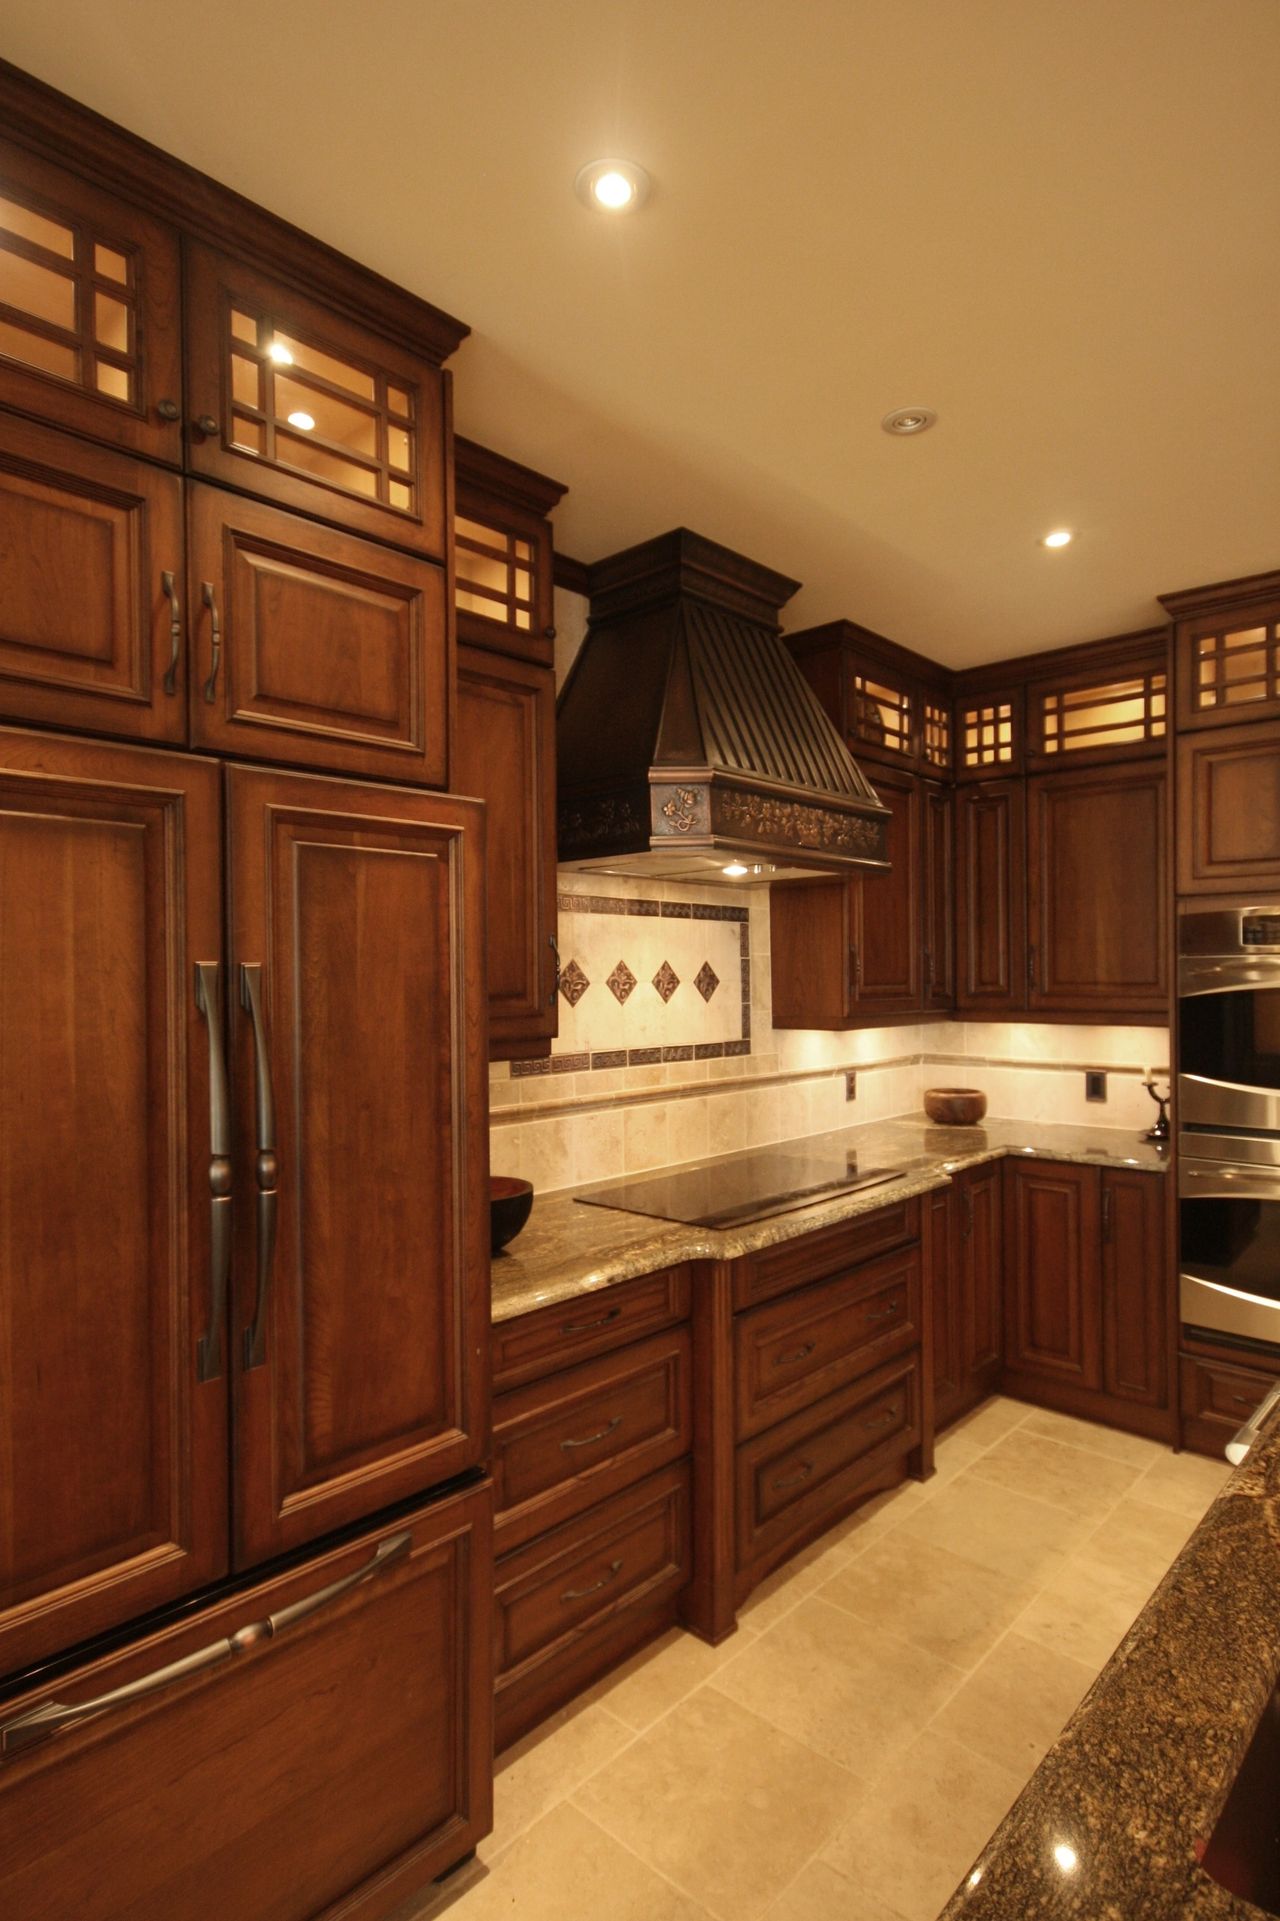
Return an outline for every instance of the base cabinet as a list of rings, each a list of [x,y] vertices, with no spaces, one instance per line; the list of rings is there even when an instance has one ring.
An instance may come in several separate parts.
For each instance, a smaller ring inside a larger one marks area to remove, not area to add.
[[[1185,1448],[1223,1460],[1225,1445],[1254,1412],[1275,1383],[1280,1370],[1272,1356],[1244,1349],[1198,1345],[1195,1352],[1183,1352],[1179,1358],[1182,1444]]]
[[[490,1485],[486,1482],[410,1512],[207,1609],[192,1613],[0,1706],[0,1912],[23,1921],[227,1921],[374,1921],[472,1850],[491,1825],[491,1645],[484,1624],[492,1575]]]
[[[1002,1303],[1003,1241],[1001,1168],[999,1162],[957,1171],[950,1186],[930,1195],[929,1269],[932,1291],[935,1423],[940,1430],[995,1391],[1000,1383],[1003,1349]]]

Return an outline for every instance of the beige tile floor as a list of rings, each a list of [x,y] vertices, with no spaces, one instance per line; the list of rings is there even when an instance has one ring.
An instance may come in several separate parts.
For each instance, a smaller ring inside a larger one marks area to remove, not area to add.
[[[470,1869],[397,1920],[447,1914],[454,1921],[933,1921],[1221,1485],[1226,1467],[1065,1417],[995,1398],[957,1426],[939,1443],[937,1476],[925,1487],[911,1482],[837,1527],[756,1591],[742,1611],[740,1631],[718,1650],[675,1630],[500,1758],[493,1832]]]

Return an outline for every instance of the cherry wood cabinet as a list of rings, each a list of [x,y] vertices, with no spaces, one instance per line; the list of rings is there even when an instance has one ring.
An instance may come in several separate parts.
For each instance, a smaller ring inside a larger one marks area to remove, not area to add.
[[[191,487],[187,602],[191,639],[190,710],[193,743],[212,750],[442,787],[447,784],[451,664],[443,568],[215,487],[194,483]]]
[[[1273,1353],[1257,1349],[1211,1344],[1195,1339],[1179,1357],[1182,1446],[1222,1461],[1226,1443],[1251,1417],[1280,1374],[1280,1367]]]
[[[932,1297],[935,1419],[938,1429],[948,1424],[999,1388],[1003,1353],[1003,1242],[1001,1165],[998,1161],[956,1171],[948,1188],[930,1194],[929,1283]]]
[[[1274,888],[1280,878],[1280,721],[1270,720],[1210,729],[1182,735],[1177,742],[1178,890],[1180,895],[1215,894],[1259,886]]]
[[[118,1921],[126,1913],[137,1921],[304,1921],[376,1921],[476,1846],[491,1824],[491,1647],[486,1602],[492,1580],[491,1491],[487,1483],[402,1514],[266,1581],[153,1627],[146,1635],[41,1681],[0,1708],[0,1911],[22,1921]],[[77,1719],[74,1710],[125,1687],[139,1690],[136,1699]],[[73,1711],[58,1732],[42,1735],[41,1713],[56,1703]]]
[[[24,419],[0,414],[0,714],[7,718],[167,742],[186,741],[186,662],[181,481],[177,476],[126,453],[113,452]]]
[[[192,240],[184,250],[186,272],[188,461],[195,473],[441,561],[447,558],[451,503],[449,387],[445,374],[370,326],[360,326],[310,296],[238,259]]]
[[[47,159],[0,140],[0,404],[109,445],[177,466],[182,458],[181,413],[182,394],[178,236],[172,227]]]
[[[990,780],[958,787],[956,798],[956,932],[957,964],[956,1005],[961,1012],[998,1015],[1023,1009],[1027,999],[1025,788],[1021,779]]]
[[[1027,784],[1028,1011],[1094,1012],[1096,1018],[1169,1018],[1169,940],[1166,912],[1168,880],[1165,777],[1162,767],[1143,762],[1030,777]]]
[[[553,664],[555,633],[553,606],[553,534],[548,516],[567,490],[562,484],[460,436],[454,442],[456,490],[454,529],[455,602],[460,640],[545,667]]]
[[[10,1671],[214,1580],[227,1566],[225,1305],[213,1277],[210,1182],[216,1175],[210,1088],[219,1084],[221,951],[219,789],[217,768],[198,759],[0,729],[0,1327],[0,1672]]]
[[[1168,1310],[1165,1281],[1165,1198],[1159,1178],[1141,1172],[1107,1168],[1101,1175],[1102,1384],[1106,1395],[1150,1407],[1163,1407],[1167,1401]]]
[[[921,783],[922,945],[922,975],[921,1006],[926,1011],[949,1011],[954,1007],[956,988],[955,953],[955,798],[953,788],[929,781]]]
[[[247,1566],[473,1466],[484,1458],[489,1438],[487,1157],[471,1117],[484,1113],[485,1067],[481,953],[483,831],[481,809],[465,799],[237,767],[229,773],[230,950],[235,1009],[231,1046],[238,1160],[235,1283],[236,1565]]]

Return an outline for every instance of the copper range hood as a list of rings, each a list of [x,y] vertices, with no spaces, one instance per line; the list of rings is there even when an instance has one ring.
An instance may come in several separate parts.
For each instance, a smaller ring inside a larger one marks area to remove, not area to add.
[[[738,880],[761,881],[886,867],[886,811],[779,638],[778,612],[799,584],[683,528],[591,565],[589,630],[560,697],[558,713],[558,836],[560,862],[575,868],[672,880],[723,880],[730,864],[747,868]]]

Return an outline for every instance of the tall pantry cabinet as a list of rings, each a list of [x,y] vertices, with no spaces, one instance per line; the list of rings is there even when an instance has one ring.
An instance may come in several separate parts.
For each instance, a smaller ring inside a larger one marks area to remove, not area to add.
[[[467,1854],[489,1825],[492,1728],[491,1542],[483,806],[450,793],[455,701],[448,356],[465,329],[20,75],[0,74],[0,466],[0,1913],[257,1921],[381,1915]]]

